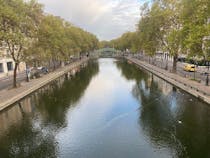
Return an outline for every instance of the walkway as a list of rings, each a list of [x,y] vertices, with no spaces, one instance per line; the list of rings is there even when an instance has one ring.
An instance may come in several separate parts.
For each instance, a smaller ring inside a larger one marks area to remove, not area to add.
[[[169,82],[175,86],[178,87],[200,99],[210,104],[210,87],[204,85],[195,81],[191,80],[187,78],[181,77],[180,75],[172,73],[169,72],[153,65],[147,63],[134,58],[127,57],[127,60],[137,65],[142,67],[148,71]]]
[[[21,83],[21,87],[14,89],[7,90],[7,89],[0,91],[0,111],[1,111],[6,108],[18,101],[35,91],[40,88],[46,85],[52,81],[60,77],[66,73],[70,71],[84,63],[88,61],[88,59],[86,58],[79,61],[75,62],[69,65],[62,68],[60,68],[53,72],[43,76],[40,78],[34,79],[29,82],[23,82]]]

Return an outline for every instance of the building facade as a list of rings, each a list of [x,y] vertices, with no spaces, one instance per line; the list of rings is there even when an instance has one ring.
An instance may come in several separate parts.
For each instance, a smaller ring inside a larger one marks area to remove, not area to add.
[[[13,71],[15,66],[15,64],[14,60],[10,57],[10,53],[9,50],[5,44],[1,44],[0,47],[0,78],[3,78],[8,76],[13,75]],[[17,73],[21,73],[25,71],[26,69],[26,64],[23,62],[21,62],[18,67],[17,72]]]

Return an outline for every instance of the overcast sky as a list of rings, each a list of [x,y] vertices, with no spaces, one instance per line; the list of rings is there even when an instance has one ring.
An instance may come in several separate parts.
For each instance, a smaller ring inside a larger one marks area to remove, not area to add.
[[[118,37],[122,34],[127,31],[134,31],[137,23],[140,17],[140,6],[144,0],[37,0],[41,3],[45,5],[45,12],[50,13],[54,15],[59,16],[72,23],[84,29],[85,30],[95,34],[100,40],[110,40]]]

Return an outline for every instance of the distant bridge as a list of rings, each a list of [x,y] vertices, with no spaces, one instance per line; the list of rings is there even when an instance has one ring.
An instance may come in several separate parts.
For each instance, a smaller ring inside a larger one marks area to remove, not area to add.
[[[117,50],[113,48],[104,48],[97,50],[97,54],[98,53],[100,57],[113,57],[117,55],[120,51]]]

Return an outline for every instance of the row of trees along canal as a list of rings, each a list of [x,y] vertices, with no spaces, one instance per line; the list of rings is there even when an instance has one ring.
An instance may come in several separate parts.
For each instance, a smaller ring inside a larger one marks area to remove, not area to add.
[[[83,30],[64,20],[59,17],[44,13],[43,10],[43,5],[39,3],[34,0],[0,0],[0,43],[9,49],[9,56],[13,59],[15,63],[14,72],[14,82],[13,86],[16,87],[16,78],[17,70],[18,66],[21,61],[29,62],[33,61],[46,62],[44,63],[50,62],[54,63],[69,60],[71,55],[85,53],[90,51],[98,47],[98,39],[92,34]]]
[[[101,47],[107,46],[114,47],[123,51],[129,49],[133,52],[143,52],[149,56],[153,56],[158,51],[168,52],[172,56],[174,60],[173,65],[173,72],[176,72],[177,59],[179,54],[185,54],[189,57],[196,57],[203,58],[205,62],[205,60],[210,60],[210,1],[208,0],[154,0],[149,3],[145,3],[141,8],[141,17],[137,26],[137,30],[134,32],[128,32],[124,34],[119,38],[111,41],[105,41],[101,42]]]

